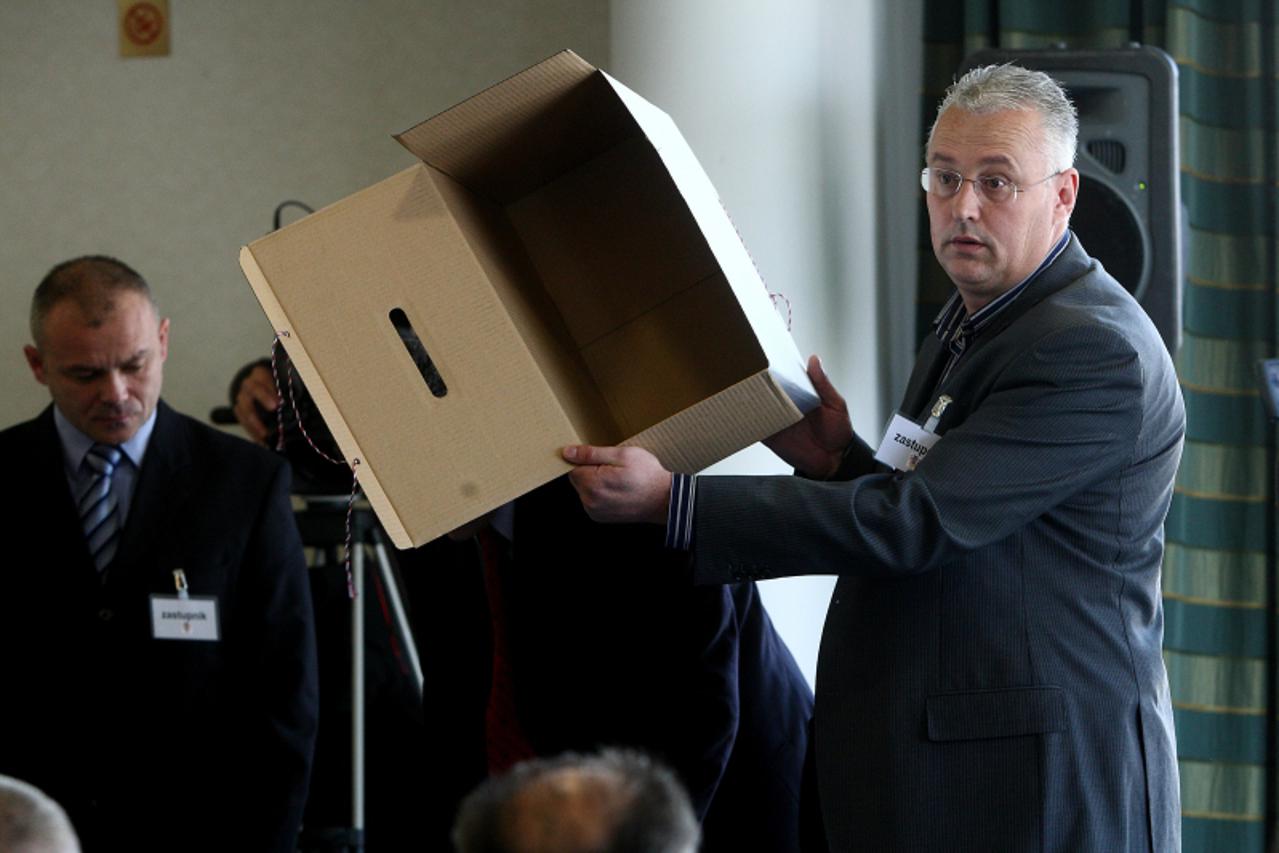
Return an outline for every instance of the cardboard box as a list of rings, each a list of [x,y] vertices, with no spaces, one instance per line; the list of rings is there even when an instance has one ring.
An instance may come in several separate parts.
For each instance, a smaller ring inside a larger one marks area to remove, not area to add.
[[[244,247],[239,258],[245,274],[348,461],[359,459],[358,480],[396,547],[423,544],[568,471],[558,451],[570,443],[647,447],[670,469],[692,473],[796,421],[817,402],[801,358],[708,179],[668,116],[571,52],[562,52],[395,137],[422,162]],[[419,369],[399,326],[413,331],[442,380]]]

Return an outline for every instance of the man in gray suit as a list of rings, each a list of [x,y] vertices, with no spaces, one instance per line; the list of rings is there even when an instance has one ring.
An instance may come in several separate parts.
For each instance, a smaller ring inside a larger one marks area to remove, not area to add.
[[[1142,310],[1067,229],[1078,187],[1075,108],[1050,77],[1012,66],[988,66],[968,73],[949,90],[931,130],[923,173],[934,252],[957,288],[922,346],[899,411],[877,452],[853,435],[846,406],[814,358],[808,366],[823,405],[768,443],[801,477],[691,477],[665,472],[650,454],[635,448],[565,448],[582,501],[596,519],[666,522],[669,544],[689,549],[694,580],[708,584],[809,573],[839,574],[825,626],[819,662],[812,754],[825,838],[834,850],[1176,850],[1180,843],[1176,750],[1162,643],[1160,584],[1163,531],[1184,434],[1184,409],[1170,357]]]

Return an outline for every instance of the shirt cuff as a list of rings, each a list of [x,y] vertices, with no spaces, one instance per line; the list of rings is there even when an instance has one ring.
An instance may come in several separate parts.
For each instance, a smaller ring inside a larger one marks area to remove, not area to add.
[[[687,474],[673,473],[672,479],[666,528],[665,546],[670,550],[687,551],[691,549],[692,529],[692,521],[696,483],[696,476]]]

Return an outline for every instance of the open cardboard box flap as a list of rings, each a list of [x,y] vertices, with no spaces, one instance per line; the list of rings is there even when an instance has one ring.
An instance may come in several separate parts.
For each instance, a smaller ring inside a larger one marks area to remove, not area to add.
[[[558,450],[569,443],[632,444],[650,449],[671,470],[694,472],[794,422],[817,402],[801,359],[710,182],[669,117],[571,52],[563,52],[396,136],[422,162],[244,247],[240,265],[346,458],[354,463],[364,491],[397,547],[423,544],[566,472]]]

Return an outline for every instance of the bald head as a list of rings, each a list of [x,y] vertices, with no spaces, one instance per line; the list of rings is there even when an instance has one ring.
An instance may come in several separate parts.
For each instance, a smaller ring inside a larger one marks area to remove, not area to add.
[[[594,756],[572,754],[520,764],[508,775],[485,783],[462,804],[453,838],[461,853],[626,853],[644,851],[659,853],[691,853],[697,848],[700,832],[687,796],[673,774],[638,753],[608,750]]]
[[[614,768],[590,767],[563,767],[531,780],[528,785],[514,794],[505,813],[504,832],[515,848],[528,853],[549,853],[553,851],[591,851],[604,849],[607,841],[636,799],[635,787]]]
[[[0,850],[10,853],[80,853],[80,847],[75,833],[65,813],[59,805],[34,786],[6,776],[0,776]]]

